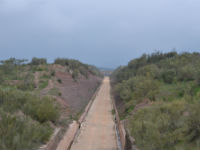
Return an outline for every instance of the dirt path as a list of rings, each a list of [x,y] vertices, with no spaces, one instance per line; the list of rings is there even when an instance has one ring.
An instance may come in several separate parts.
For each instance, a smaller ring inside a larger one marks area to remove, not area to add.
[[[115,128],[114,117],[112,114],[112,110],[113,108],[110,93],[110,82],[109,78],[106,77],[103,81],[103,83],[89,111],[85,121],[82,124],[80,131],[75,140],[71,148],[71,150],[117,150],[117,144]]]

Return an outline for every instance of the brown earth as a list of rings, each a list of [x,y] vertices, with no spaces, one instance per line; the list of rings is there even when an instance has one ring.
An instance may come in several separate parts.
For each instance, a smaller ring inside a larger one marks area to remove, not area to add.
[[[89,74],[88,79],[83,76],[81,76],[75,81],[71,76],[71,74],[64,72],[59,71],[57,72],[56,73],[56,77],[59,79],[61,79],[62,83],[60,83],[56,82],[55,85],[59,90],[60,91],[62,96],[61,97],[64,101],[66,103],[70,106],[70,110],[73,112],[77,113],[81,111],[80,110],[82,111],[87,104],[98,87],[101,81],[101,80],[99,77]]]

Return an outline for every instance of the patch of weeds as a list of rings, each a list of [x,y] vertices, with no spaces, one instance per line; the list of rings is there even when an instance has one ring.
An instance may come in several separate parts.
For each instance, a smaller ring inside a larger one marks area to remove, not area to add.
[[[78,76],[79,78],[79,74],[78,70],[74,70],[72,74],[72,79],[73,77],[74,81],[77,81]]]
[[[62,94],[61,91],[60,93],[59,91],[58,96],[60,96],[61,98]]]
[[[132,104],[129,108],[128,107],[127,113],[131,113],[133,111],[134,107]]]
[[[69,119],[65,119],[67,118],[60,120],[59,119],[58,124],[64,127],[66,127],[70,124],[71,120]]]
[[[59,77],[59,79],[57,79],[58,83],[60,83],[61,85],[62,81]]]
[[[123,114],[119,114],[120,120],[124,120],[126,118],[126,114],[125,113]]]
[[[51,89],[50,89],[48,93],[51,95],[57,96],[61,96],[60,95],[59,93],[60,93],[58,89],[57,88],[53,88]]]
[[[41,89],[43,89],[47,87],[48,85],[48,80],[40,80],[39,87]]]
[[[39,66],[34,66],[32,67],[34,71],[41,71],[39,72],[44,71],[48,71],[48,69],[46,65],[43,65]]]
[[[55,70],[51,71],[51,76],[55,76],[55,71],[53,71]]]
[[[112,111],[112,115],[115,115],[115,109],[112,109],[111,113]]]
[[[46,74],[43,74],[41,78],[44,79],[50,79],[50,76],[49,75],[45,73]]]

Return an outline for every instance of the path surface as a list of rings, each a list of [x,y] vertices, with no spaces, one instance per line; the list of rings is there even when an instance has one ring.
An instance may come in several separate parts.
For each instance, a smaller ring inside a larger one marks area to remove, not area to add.
[[[71,148],[71,150],[117,150],[117,144],[115,128],[114,117],[112,114],[112,110],[113,108],[110,93],[110,81],[108,77],[104,78],[104,79],[98,94],[93,103],[84,122],[82,124],[80,131],[73,144]]]

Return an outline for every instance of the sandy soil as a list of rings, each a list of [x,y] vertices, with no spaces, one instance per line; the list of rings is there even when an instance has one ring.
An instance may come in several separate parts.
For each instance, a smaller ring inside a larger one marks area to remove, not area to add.
[[[86,121],[82,123],[80,131],[73,144],[72,145],[71,150],[117,150],[117,143],[115,129],[114,116],[112,115],[112,111],[113,107],[110,94],[110,82],[109,78],[105,78],[97,96],[94,101],[91,107],[85,120]]]

